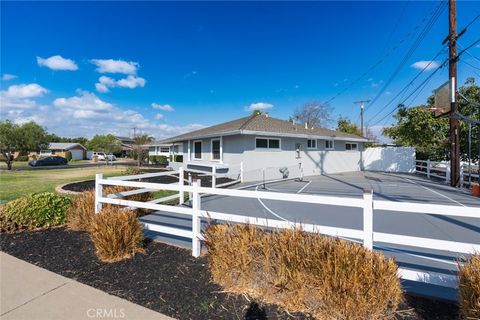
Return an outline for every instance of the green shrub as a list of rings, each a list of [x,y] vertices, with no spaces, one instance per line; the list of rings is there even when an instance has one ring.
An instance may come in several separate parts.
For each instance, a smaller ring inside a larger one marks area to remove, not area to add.
[[[6,220],[15,224],[17,229],[27,228],[29,229],[50,227],[65,224],[67,216],[66,212],[70,204],[70,199],[53,193],[46,192],[35,194],[27,195],[7,203],[3,208],[3,214]]]
[[[144,173],[142,170],[135,166],[128,166],[122,173],[122,175],[138,175]]]
[[[96,254],[99,259],[105,262],[115,262],[129,258],[140,252],[145,252],[142,245],[143,237],[143,229],[134,211],[111,207],[107,207],[93,217],[92,224],[90,230],[90,236],[96,248]]]
[[[24,155],[20,156],[17,156],[15,159],[15,161],[27,161],[29,160],[28,156]]]
[[[480,254],[474,254],[468,258],[464,265],[459,265],[459,292],[460,296],[459,300],[461,312],[465,319],[480,319]]]
[[[398,268],[393,259],[387,259],[380,253],[368,250],[357,244],[338,239],[292,229],[277,231],[270,231],[247,225],[213,225],[208,227],[205,233],[205,241],[208,251],[212,280],[222,286],[227,291],[247,295],[268,303],[274,303],[289,311],[308,313],[318,319],[339,319],[360,320],[393,319],[403,296],[397,272]]]
[[[174,155],[173,157],[173,161],[176,162],[183,162],[183,155]]]
[[[69,161],[72,159],[72,153],[69,151],[65,151],[64,154],[64,158],[68,159],[66,160]]]
[[[158,156],[158,164],[161,165],[168,165],[168,157],[166,156],[160,155],[162,156]]]

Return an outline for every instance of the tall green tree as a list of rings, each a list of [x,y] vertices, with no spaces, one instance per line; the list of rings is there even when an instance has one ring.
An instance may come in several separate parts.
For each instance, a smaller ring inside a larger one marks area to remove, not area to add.
[[[31,151],[38,151],[47,144],[45,129],[34,122],[30,122],[20,125],[14,123],[8,120],[4,121],[0,121],[0,145],[1,161],[6,162],[8,170],[12,170],[12,163],[15,151],[21,154],[27,154]]]
[[[112,133],[107,135],[95,135],[86,145],[87,149],[97,152],[103,152],[108,155],[110,154],[117,153],[121,152],[121,143]],[[107,156],[105,160],[108,166],[109,161]]]
[[[383,134],[389,137],[397,144],[407,146],[416,147],[417,159],[444,160],[449,160],[449,122],[448,117],[444,117],[436,118],[431,110],[434,106],[434,97],[430,96],[425,104],[410,108],[400,105],[394,116],[396,123],[392,126],[383,129]],[[478,105],[480,102],[480,88],[476,84],[474,78],[468,78],[464,85],[459,88],[459,112],[463,115],[467,116],[475,120],[480,120],[480,109]],[[460,150],[462,159],[466,160],[468,151],[468,125],[465,121],[460,121]],[[472,126],[472,160],[478,159],[479,142],[478,139],[478,126]]]
[[[362,136],[360,128],[358,128],[356,124],[353,123],[347,118],[340,116],[337,122],[337,131],[343,132],[346,133],[358,135]]]

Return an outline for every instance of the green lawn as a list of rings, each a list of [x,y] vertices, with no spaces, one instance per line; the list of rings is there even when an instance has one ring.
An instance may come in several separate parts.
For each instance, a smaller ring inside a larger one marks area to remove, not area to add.
[[[81,168],[63,169],[41,170],[9,171],[0,171],[0,203],[12,200],[26,194],[47,191],[54,192],[56,186],[69,182],[94,179],[96,173],[104,173],[104,177],[120,175],[127,168],[122,165],[117,167],[93,167]]]
[[[28,161],[13,161],[12,166],[13,168],[18,167],[28,166]],[[4,161],[0,161],[0,168],[7,168],[7,164]]]

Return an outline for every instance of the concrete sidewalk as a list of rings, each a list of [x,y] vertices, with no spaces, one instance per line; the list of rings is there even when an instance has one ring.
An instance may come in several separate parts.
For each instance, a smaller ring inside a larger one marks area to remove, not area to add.
[[[107,293],[51,272],[4,253],[0,251],[0,320],[10,319],[17,320],[27,319],[46,320],[60,320],[69,319],[73,320],[94,319],[171,320],[171,318]]]

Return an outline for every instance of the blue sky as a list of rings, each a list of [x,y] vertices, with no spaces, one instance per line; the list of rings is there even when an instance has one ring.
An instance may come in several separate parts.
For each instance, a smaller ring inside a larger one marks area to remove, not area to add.
[[[439,3],[433,1],[385,2],[158,2],[9,2],[1,1],[1,63],[2,117],[21,122],[33,119],[59,135],[91,137],[95,133],[114,133],[131,136],[133,127],[159,138],[248,115],[250,105],[264,107],[272,116],[287,119],[297,107],[310,100],[326,101],[348,86],[348,90],[330,102],[335,120],[340,114],[357,122],[360,108],[352,102],[361,99],[372,99],[382,88],[414,42]],[[441,43],[448,31],[447,10],[446,5],[437,21],[391,83],[366,111],[366,122],[374,126],[375,132],[392,121],[390,117],[378,123],[379,119],[401,101],[400,97],[375,118],[371,120],[419,71],[442,47]],[[480,13],[480,2],[462,1],[457,4],[459,29]],[[434,88],[447,80],[447,69],[443,68],[431,79],[415,100],[407,99],[407,105],[424,101]],[[458,42],[464,47],[478,39],[480,32],[480,18]],[[477,76],[480,71],[464,63],[459,63],[459,82],[470,76]],[[480,69],[480,62],[470,55],[480,57],[480,47],[475,46],[462,59]],[[383,62],[355,83],[351,83],[383,57]],[[413,85],[407,94],[434,70],[428,70]],[[446,59],[446,51],[438,56],[432,66]]]

